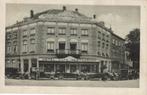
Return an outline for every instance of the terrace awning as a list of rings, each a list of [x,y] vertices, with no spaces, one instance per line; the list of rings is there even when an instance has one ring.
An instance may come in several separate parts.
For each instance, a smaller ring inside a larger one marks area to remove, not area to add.
[[[71,56],[67,56],[69,57],[61,58],[39,58],[39,61],[44,61],[57,62],[85,62],[83,63],[90,62],[96,62],[94,63],[99,62],[100,62],[100,60],[88,59],[89,58],[85,59],[87,58],[82,58],[78,59]]]

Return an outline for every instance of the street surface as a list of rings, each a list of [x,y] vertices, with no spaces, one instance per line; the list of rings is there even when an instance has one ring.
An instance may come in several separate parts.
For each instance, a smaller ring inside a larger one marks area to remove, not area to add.
[[[7,85],[14,86],[49,86],[60,87],[64,86],[75,87],[121,87],[134,88],[138,88],[139,86],[139,80],[131,80],[115,81],[97,81],[81,80],[26,80],[10,79],[6,79],[5,81],[6,87]]]

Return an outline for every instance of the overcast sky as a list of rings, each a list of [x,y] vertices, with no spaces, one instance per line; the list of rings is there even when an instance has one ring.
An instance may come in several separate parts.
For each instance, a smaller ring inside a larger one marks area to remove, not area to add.
[[[97,15],[97,21],[104,21],[106,26],[109,27],[110,27],[111,24],[112,29],[114,32],[115,33],[123,38],[129,33],[129,31],[133,30],[135,28],[140,28],[140,7],[136,6],[101,6],[95,5],[97,6],[87,5],[65,5],[67,8],[67,10],[75,10],[75,8],[78,8],[80,13],[81,13],[89,17],[92,17],[94,13],[95,14]],[[16,23],[17,19],[19,21],[23,20],[24,17],[26,17],[30,16],[30,10],[34,10],[34,13],[41,12],[50,9],[62,9],[62,6],[64,5],[41,5],[33,4],[35,5],[29,4],[7,4],[6,7],[6,26],[12,25],[12,24]]]

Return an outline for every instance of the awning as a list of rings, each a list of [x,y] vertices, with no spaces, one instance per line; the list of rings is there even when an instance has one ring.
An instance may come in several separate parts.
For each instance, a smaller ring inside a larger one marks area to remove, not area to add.
[[[97,63],[101,61],[100,60],[90,59],[82,58],[78,59],[71,56],[69,56],[65,58],[39,58],[39,61],[43,61],[56,62],[81,62],[85,63],[90,62],[88,63],[92,62],[91,63],[93,62]]]

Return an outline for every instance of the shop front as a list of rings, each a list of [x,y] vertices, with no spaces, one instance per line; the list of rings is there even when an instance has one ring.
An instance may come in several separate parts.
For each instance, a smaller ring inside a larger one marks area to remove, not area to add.
[[[72,57],[67,57],[65,58],[59,59],[55,58],[49,59],[41,58],[39,61],[39,65],[40,77],[49,77],[51,74],[55,74],[59,73],[61,74],[65,73],[72,74],[78,74],[78,75],[82,73],[82,74],[84,73],[88,74],[86,73],[98,73],[99,71],[99,62],[95,60],[81,59],[76,59]]]

